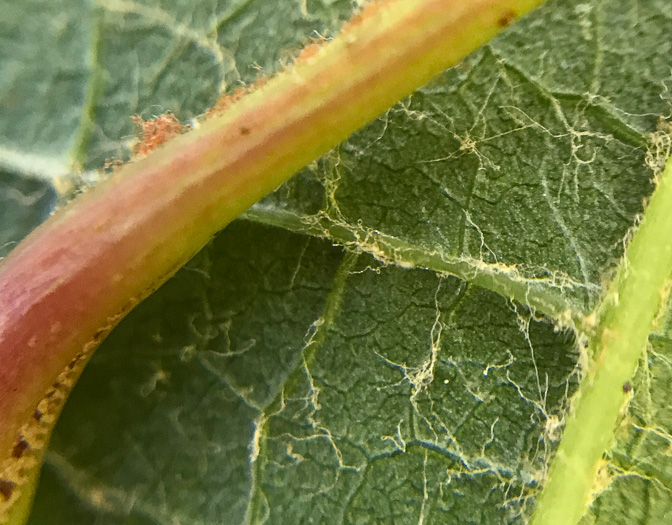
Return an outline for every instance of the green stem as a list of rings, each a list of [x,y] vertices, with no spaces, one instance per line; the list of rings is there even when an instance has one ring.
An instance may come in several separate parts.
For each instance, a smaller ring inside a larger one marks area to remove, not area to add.
[[[597,332],[589,350],[595,356],[583,378],[545,486],[532,521],[533,525],[573,525],[578,523],[591,501],[593,485],[602,457],[612,446],[616,424],[627,397],[625,385],[633,376],[659,309],[665,301],[668,281],[672,272],[672,159],[667,163],[637,231],[631,241],[608,292],[596,310]]]

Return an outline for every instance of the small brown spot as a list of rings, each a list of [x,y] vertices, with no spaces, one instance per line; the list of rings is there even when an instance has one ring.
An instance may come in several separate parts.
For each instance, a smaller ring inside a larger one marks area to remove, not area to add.
[[[245,127],[241,127],[240,130],[240,134],[243,135],[249,135],[251,132],[250,128]]]
[[[29,444],[24,438],[20,436],[17,441],[12,451],[12,457],[17,458],[17,459],[21,457],[25,451],[29,448]]]
[[[0,496],[2,496],[5,501],[8,501],[11,497],[14,489],[16,485],[15,483],[9,480],[5,479],[0,479]]]
[[[627,381],[623,384],[622,389],[624,393],[628,393],[632,391],[633,387],[631,383],[628,381]]]
[[[517,15],[515,11],[511,10],[507,10],[500,16],[497,22],[499,27],[503,28],[507,27],[512,24],[512,22],[516,19]]]
[[[104,172],[108,173],[116,171],[121,168],[124,164],[123,160],[112,158],[107,158],[104,163],[103,170]]]
[[[106,328],[101,328],[96,331],[93,335],[92,340],[93,342],[98,343],[102,341],[102,340],[105,336],[107,331]]]
[[[42,418],[43,414],[42,413],[39,409],[36,408],[33,413],[33,417],[36,421],[40,422]]]

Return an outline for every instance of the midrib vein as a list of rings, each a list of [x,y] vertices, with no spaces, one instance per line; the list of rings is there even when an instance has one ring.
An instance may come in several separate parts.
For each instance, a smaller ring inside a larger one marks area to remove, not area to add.
[[[588,306],[578,298],[571,298],[571,291],[581,288],[588,289],[586,285],[572,280],[565,274],[554,272],[551,277],[537,278],[526,277],[516,266],[502,263],[487,263],[476,258],[452,255],[436,247],[428,248],[366,227],[332,219],[323,214],[304,216],[270,206],[256,205],[240,216],[246,220],[320,238],[329,239],[332,243],[371,255],[382,262],[404,268],[415,268],[431,270],[441,274],[449,274],[513,300],[529,306],[539,313],[568,325],[579,322],[587,312]],[[588,294],[598,291],[589,289]]]

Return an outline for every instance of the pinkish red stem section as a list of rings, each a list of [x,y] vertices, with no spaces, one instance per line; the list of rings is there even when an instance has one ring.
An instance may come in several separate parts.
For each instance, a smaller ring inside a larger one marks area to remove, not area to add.
[[[349,23],[339,37],[304,56],[295,65],[234,104],[224,114],[207,119],[199,129],[178,137],[146,157],[126,166],[108,180],[59,211],[35,231],[0,263],[0,479],[21,426],[29,419],[41,397],[69,362],[94,348],[127,311],[167,279],[227,223],[306,164],[321,155],[404,96],[491,38],[514,18],[536,6],[542,0],[391,0],[379,2]]]

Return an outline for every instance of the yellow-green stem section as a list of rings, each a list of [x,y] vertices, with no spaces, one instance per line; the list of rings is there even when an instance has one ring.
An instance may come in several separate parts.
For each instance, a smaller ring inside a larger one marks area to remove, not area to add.
[[[582,382],[544,489],[532,520],[533,525],[576,525],[591,502],[592,490],[602,455],[613,445],[614,431],[625,400],[624,384],[633,377],[640,357],[644,349],[656,315],[666,298],[666,286],[672,271],[672,165],[670,158],[659,181],[638,229],[627,248],[626,253],[607,294],[597,309],[598,329],[592,350],[595,356]]]

